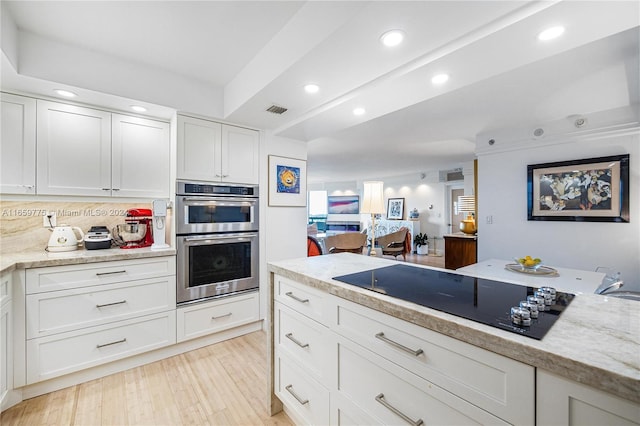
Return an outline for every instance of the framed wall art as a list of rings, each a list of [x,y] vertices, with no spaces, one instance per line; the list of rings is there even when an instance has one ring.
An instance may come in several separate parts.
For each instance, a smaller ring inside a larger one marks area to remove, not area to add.
[[[268,206],[282,206],[305,207],[307,202],[306,161],[298,159],[269,155],[269,159]]]
[[[404,198],[389,198],[388,200],[387,215],[387,219],[403,220],[404,214]]]
[[[568,161],[529,165],[527,167],[528,220],[557,221],[629,222],[629,154]]]

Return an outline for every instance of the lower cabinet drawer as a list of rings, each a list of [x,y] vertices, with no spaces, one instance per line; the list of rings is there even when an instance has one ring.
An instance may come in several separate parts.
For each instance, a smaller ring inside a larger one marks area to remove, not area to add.
[[[87,264],[54,266],[28,269],[26,271],[26,293],[31,294],[35,293],[109,284],[164,276],[176,275],[176,263],[175,256],[161,256],[163,257],[91,263]]]
[[[275,360],[275,393],[292,415],[294,421],[306,425],[329,425],[329,402],[330,398],[328,389],[309,376],[304,369],[291,359],[280,353]]]
[[[27,384],[31,384],[144,352],[170,345],[175,343],[175,310],[122,321],[117,323],[89,328],[35,339],[27,340]]]
[[[339,365],[338,392],[358,406],[378,423],[384,425],[409,423],[420,424],[455,425],[490,424],[506,425],[507,423],[470,403],[361,347],[340,338],[338,361]]]
[[[283,351],[300,363],[303,368],[321,382],[326,383],[331,370],[329,365],[331,344],[328,338],[329,329],[280,303],[276,302],[274,316],[274,342],[276,346],[276,351]]]
[[[250,323],[259,320],[259,292],[254,292],[240,295],[226,297],[209,302],[177,307],[177,341],[179,342],[195,338]]]
[[[139,316],[162,312],[175,308],[175,276],[157,278],[84,288],[32,294],[26,296],[27,328],[27,339],[99,325]]]

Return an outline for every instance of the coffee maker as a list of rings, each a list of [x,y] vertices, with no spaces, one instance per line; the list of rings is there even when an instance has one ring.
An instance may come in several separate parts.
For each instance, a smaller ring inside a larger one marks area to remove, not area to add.
[[[120,239],[124,244],[120,248],[124,249],[150,247],[154,241],[153,237],[152,220],[153,215],[151,209],[145,209],[139,208],[137,209],[129,209],[126,213],[125,224],[116,226],[115,230],[116,238]]]

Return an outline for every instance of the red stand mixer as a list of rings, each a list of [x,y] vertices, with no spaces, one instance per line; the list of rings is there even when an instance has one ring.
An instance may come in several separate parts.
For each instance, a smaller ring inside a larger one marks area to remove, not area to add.
[[[129,209],[126,213],[125,224],[116,226],[113,231],[114,238],[124,244],[119,247],[125,249],[149,247],[154,243],[153,239],[152,218],[153,214],[151,209],[145,209],[139,208],[137,209]]]

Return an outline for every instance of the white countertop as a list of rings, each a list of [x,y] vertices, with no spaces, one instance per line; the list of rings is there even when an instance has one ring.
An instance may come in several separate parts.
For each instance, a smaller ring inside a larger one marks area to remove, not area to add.
[[[393,265],[396,261],[346,253],[287,260],[269,263],[269,271],[351,301],[474,345],[635,402],[640,402],[640,305],[635,301],[579,292],[542,340],[533,339],[442,312],[336,281],[332,277]],[[426,266],[410,264],[417,268],[430,268]]]
[[[576,294],[594,293],[597,287],[601,284],[605,274],[600,272],[587,271],[564,268],[546,265],[554,269],[558,272],[558,276],[536,275],[511,271],[504,267],[508,264],[514,264],[515,260],[494,259],[490,259],[485,261],[463,267],[456,270],[455,272],[475,277],[494,280],[529,286],[538,288],[544,286],[553,287],[560,291]]]
[[[0,273],[10,272],[16,269],[67,265],[133,259],[176,255],[176,249],[171,247],[165,249],[153,250],[149,247],[145,248],[127,249],[114,248],[98,250],[89,250],[83,249],[66,252],[48,252],[41,250],[33,252],[3,253],[0,257]]]

